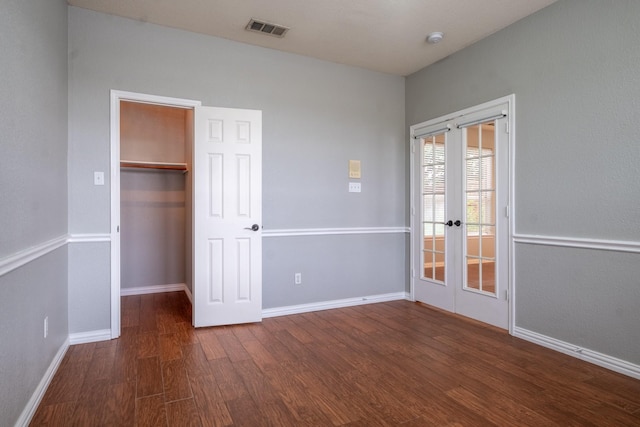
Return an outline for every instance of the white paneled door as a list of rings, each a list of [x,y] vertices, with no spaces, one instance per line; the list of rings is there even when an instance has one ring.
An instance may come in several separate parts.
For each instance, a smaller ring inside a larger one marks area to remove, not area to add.
[[[412,127],[413,187],[413,287],[416,300],[506,329],[509,324],[509,213],[510,155],[510,99],[504,99],[499,102],[487,104]]]
[[[255,322],[262,319],[262,263],[261,160],[262,118],[261,111],[206,107],[196,107],[193,170],[193,324],[197,327]]]

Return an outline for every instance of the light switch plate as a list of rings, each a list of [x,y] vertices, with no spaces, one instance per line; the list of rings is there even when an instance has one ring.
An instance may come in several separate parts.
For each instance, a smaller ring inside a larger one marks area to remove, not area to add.
[[[360,193],[361,191],[361,183],[359,182],[349,182],[349,192],[353,192]]]

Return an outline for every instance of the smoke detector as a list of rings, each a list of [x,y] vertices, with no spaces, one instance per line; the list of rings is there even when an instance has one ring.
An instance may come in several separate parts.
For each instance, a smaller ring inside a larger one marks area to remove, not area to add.
[[[430,44],[436,44],[442,41],[444,34],[441,32],[431,32],[427,37],[426,41]]]
[[[284,37],[287,32],[289,28],[283,26],[252,18],[249,22],[245,28],[246,30],[263,34],[265,34],[280,38]]]

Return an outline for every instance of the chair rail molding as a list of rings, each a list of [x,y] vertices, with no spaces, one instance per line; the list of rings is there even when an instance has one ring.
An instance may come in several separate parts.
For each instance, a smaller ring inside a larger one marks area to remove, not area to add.
[[[86,233],[82,234],[78,233],[79,234],[70,234],[68,239],[68,243],[85,243],[106,242],[111,242],[111,235],[107,233]]]
[[[574,248],[602,250],[619,252],[640,253],[640,242],[636,241],[607,240],[603,239],[582,238],[542,235],[514,234],[513,239],[514,243],[552,246],[556,246]]]
[[[345,228],[315,228],[293,229],[267,229],[263,230],[262,234],[264,238],[273,237],[287,237],[304,236],[333,235],[376,234],[391,234],[410,233],[410,227],[347,227]]]
[[[20,251],[0,259],[0,277],[23,266],[28,263],[41,257],[67,244],[68,239],[68,235],[65,234],[26,249]]]
[[[54,251],[70,243],[82,243],[111,242],[111,235],[103,233],[92,233],[90,234],[64,234],[26,249],[22,250],[10,255],[0,258],[0,276],[2,276]]]

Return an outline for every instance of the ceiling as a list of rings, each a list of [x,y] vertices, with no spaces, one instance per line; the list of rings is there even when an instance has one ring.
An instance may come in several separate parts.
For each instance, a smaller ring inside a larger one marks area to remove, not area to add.
[[[405,76],[431,64],[551,4],[554,0],[267,0],[67,0],[71,5],[132,19],[224,38],[246,43],[396,75]],[[251,17],[290,28],[283,39],[247,31],[245,27]],[[427,44],[426,36],[433,31],[444,32],[444,40],[437,44]]]

